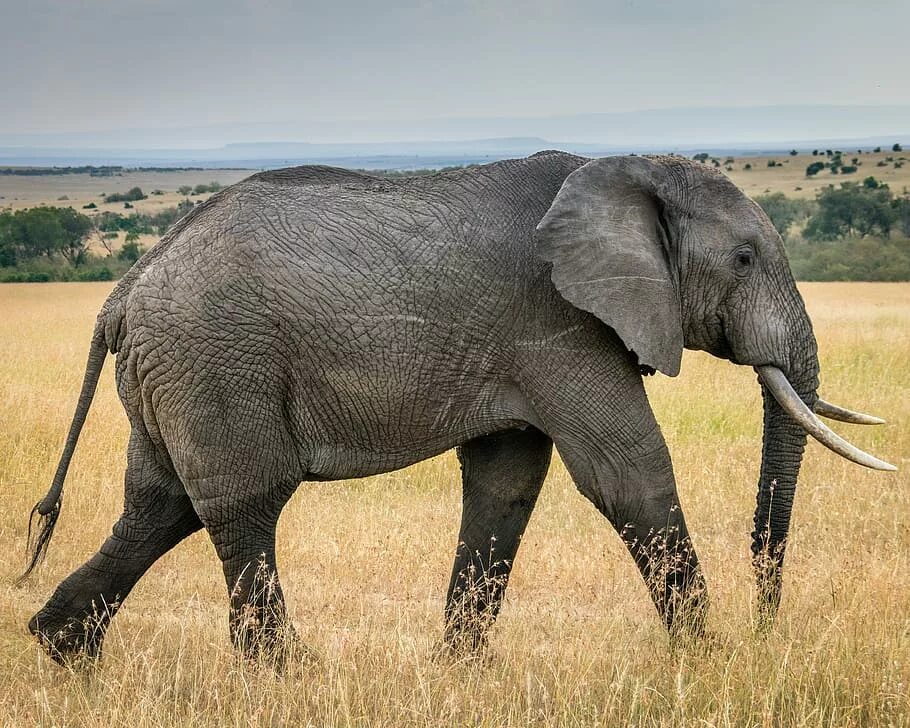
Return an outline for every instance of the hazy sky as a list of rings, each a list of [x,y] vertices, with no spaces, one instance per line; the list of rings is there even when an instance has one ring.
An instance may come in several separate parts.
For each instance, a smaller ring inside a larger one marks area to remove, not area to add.
[[[274,121],[472,116],[534,116],[691,106],[743,106],[798,103],[901,104],[910,99],[910,1],[878,0],[871,4],[838,0],[605,0],[393,1],[257,2],[237,0],[88,0],[82,1],[0,0],[0,136],[28,133],[174,127]]]

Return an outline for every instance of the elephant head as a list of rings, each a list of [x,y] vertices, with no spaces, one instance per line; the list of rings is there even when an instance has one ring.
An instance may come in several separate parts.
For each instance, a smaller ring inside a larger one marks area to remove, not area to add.
[[[754,367],[762,384],[764,411],[762,459],[752,537],[752,552],[758,580],[762,618],[769,620],[775,613],[780,600],[781,574],[793,500],[807,432],[839,454],[871,468],[895,469],[845,442],[823,425],[815,413],[838,419],[871,424],[881,420],[835,407],[817,399],[818,371],[817,347],[810,321],[788,265],[781,238],[763,211],[719,172],[682,158],[629,156],[593,160],[569,175],[537,229],[537,253],[552,265],[552,280],[565,300],[599,318],[616,332],[644,369],[677,375],[683,348],[704,350],[738,364]]]

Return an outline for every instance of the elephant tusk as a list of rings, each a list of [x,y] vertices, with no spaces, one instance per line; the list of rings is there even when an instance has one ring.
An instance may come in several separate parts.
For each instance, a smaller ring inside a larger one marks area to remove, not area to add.
[[[818,399],[814,407],[814,412],[819,415],[830,419],[853,424],[870,425],[874,425],[885,424],[885,420],[868,414],[852,411],[827,402],[823,400]]]
[[[809,434],[822,444],[843,457],[866,467],[887,471],[897,471],[896,467],[859,449],[839,436],[822,423],[802,400],[793,388],[782,371],[774,366],[767,365],[755,368],[763,384],[771,393],[783,409]]]

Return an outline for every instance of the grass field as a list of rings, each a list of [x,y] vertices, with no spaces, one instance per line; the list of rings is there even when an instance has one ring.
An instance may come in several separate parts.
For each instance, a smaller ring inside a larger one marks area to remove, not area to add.
[[[63,513],[47,562],[23,588],[13,584],[23,564],[26,515],[50,482],[80,384],[91,325],[111,284],[11,284],[0,287],[0,623],[0,725],[81,726],[409,726],[601,725],[844,726],[910,726],[910,284],[847,284],[802,285],[820,342],[823,396],[885,417],[890,424],[876,429],[838,425],[856,444],[898,465],[898,474],[875,473],[850,464],[809,441],[797,500],[781,615],[772,635],[754,637],[748,544],[760,447],[760,400],[753,372],[688,352],[679,379],[653,378],[648,387],[674,459],[681,496],[712,594],[711,640],[703,650],[673,653],[634,566],[611,528],[575,490],[561,465],[555,461],[523,544],[487,662],[449,665],[431,659],[442,625],[442,602],[456,539],[460,500],[457,465],[451,453],[403,471],[358,481],[303,485],[286,509],[279,526],[279,562],[291,612],[302,638],[321,655],[317,663],[282,676],[236,661],[227,638],[227,601],[219,565],[206,535],[196,534],[157,563],[136,588],[108,634],[102,666],[91,674],[67,673],[42,656],[24,626],[60,580],[98,548],[120,510],[127,424],[115,395],[109,361],[70,471]]]

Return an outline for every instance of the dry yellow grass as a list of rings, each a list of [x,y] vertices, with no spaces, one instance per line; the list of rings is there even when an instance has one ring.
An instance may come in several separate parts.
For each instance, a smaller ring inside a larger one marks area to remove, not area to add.
[[[688,520],[712,591],[710,650],[673,654],[632,562],[608,525],[575,490],[560,463],[554,463],[522,548],[488,661],[478,665],[443,665],[430,658],[442,626],[442,600],[456,538],[460,499],[456,462],[449,454],[404,471],[359,481],[303,485],[280,522],[279,561],[294,620],[305,641],[322,655],[319,664],[282,676],[235,661],[227,639],[226,594],[215,553],[204,534],[197,534],[161,560],[142,580],[111,627],[101,668],[91,675],[67,673],[45,659],[25,632],[25,623],[61,579],[98,547],[119,511],[127,425],[115,395],[109,362],[70,472],[62,518],[47,562],[22,589],[12,584],[23,563],[26,514],[50,481],[78,391],[91,324],[110,284],[47,284],[0,286],[0,623],[0,725],[83,726],[167,726],[355,725],[372,726],[636,725],[819,726],[910,725],[910,488],[910,284],[819,284],[802,286],[821,342],[823,392],[831,400],[880,414],[890,421],[886,428],[837,427],[860,445],[902,467],[898,474],[873,473],[845,462],[812,442],[803,468],[780,621],[767,639],[753,638],[748,543],[759,453],[760,419],[758,389],[751,371],[688,352],[680,379],[653,378],[648,387],[672,451]]]
[[[232,184],[252,174],[256,170],[243,170],[207,169],[206,170],[126,171],[121,176],[103,177],[93,177],[88,174],[34,176],[0,175],[0,209],[7,207],[13,209],[27,208],[42,204],[73,207],[87,214],[94,214],[106,210],[128,215],[123,203],[104,203],[101,197],[106,194],[123,193],[138,185],[149,197],[145,200],[132,203],[136,211],[154,213],[165,207],[176,206],[183,197],[177,194],[177,188],[186,185],[208,184],[214,180],[224,185]],[[98,211],[83,211],[82,206],[92,202],[98,206]],[[164,195],[151,195],[153,190],[161,190]],[[190,199],[204,199],[209,195],[200,195]]]
[[[726,173],[736,185],[751,197],[771,192],[782,192],[790,197],[813,200],[819,190],[829,185],[837,186],[844,182],[860,182],[869,175],[888,184],[896,195],[905,193],[910,186],[910,164],[905,162],[898,168],[894,168],[894,161],[910,160],[910,153],[885,151],[878,153],[869,152],[860,154],[854,149],[843,149],[843,163],[850,165],[852,158],[858,158],[859,164],[856,173],[832,175],[829,170],[824,170],[810,178],[805,177],[806,166],[814,162],[830,160],[823,155],[802,154],[795,156],[783,154],[755,157],[736,157],[731,170]],[[768,167],[768,162],[773,159],[780,166]],[[751,170],[744,170],[745,164],[751,164]],[[723,163],[726,158],[720,155],[719,160]],[[878,166],[878,162],[885,162],[885,166]],[[893,161],[886,161],[890,157]]]

